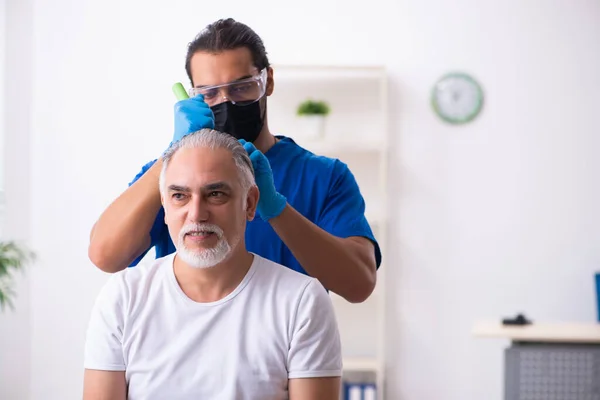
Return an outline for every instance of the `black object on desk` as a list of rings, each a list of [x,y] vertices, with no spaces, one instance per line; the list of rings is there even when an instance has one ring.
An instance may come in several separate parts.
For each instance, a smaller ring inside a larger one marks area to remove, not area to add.
[[[502,320],[502,324],[505,325],[518,325],[516,326],[528,325],[532,323],[532,321],[527,319],[523,314],[519,314],[514,318],[505,318]]]

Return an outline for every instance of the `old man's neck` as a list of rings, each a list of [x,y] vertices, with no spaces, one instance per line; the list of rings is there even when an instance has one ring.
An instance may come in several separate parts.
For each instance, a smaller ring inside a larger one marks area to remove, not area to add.
[[[247,273],[255,257],[244,249],[236,249],[230,257],[220,264],[207,268],[195,268],[188,265],[179,257],[175,256],[174,265],[174,271],[177,282],[187,297],[196,302],[201,303],[215,302],[225,297],[235,290],[242,281]]]

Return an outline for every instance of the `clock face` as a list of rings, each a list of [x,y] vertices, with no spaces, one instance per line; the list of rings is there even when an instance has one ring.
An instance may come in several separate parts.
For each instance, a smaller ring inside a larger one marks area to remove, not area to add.
[[[471,77],[465,74],[457,73],[454,73],[443,76],[436,84],[432,93],[432,105],[436,113],[444,120],[450,123],[459,124],[468,122],[475,118],[479,113],[482,107],[483,101],[483,94],[480,85]]]

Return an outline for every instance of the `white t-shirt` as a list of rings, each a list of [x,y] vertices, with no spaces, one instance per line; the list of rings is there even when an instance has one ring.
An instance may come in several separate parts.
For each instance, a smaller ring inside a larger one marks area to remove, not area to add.
[[[312,377],[334,377],[342,374],[341,346],[337,325],[330,297],[318,281],[256,255],[246,276],[233,292],[219,301],[199,304],[185,295],[176,280],[173,269],[174,254],[113,274],[101,291],[92,312],[86,339],[84,368],[97,370],[126,371],[129,400],[195,399],[278,400],[287,398],[288,379]]]

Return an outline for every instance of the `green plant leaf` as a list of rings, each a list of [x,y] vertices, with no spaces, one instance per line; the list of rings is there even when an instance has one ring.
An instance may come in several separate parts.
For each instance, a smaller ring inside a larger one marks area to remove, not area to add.
[[[330,108],[328,104],[324,101],[318,101],[310,99],[307,99],[299,105],[297,111],[297,115],[322,115],[324,116],[329,114]]]
[[[18,271],[23,272],[26,265],[35,260],[35,254],[32,252],[20,246],[14,241],[9,241],[5,242],[0,242],[0,309],[4,310],[6,308],[15,309],[11,299],[15,296],[15,292],[12,287],[13,281],[13,272]]]
[[[11,280],[5,279],[0,280],[0,309],[4,311],[7,308],[14,310],[14,304],[11,299],[15,296],[15,292],[10,285],[12,284]]]

